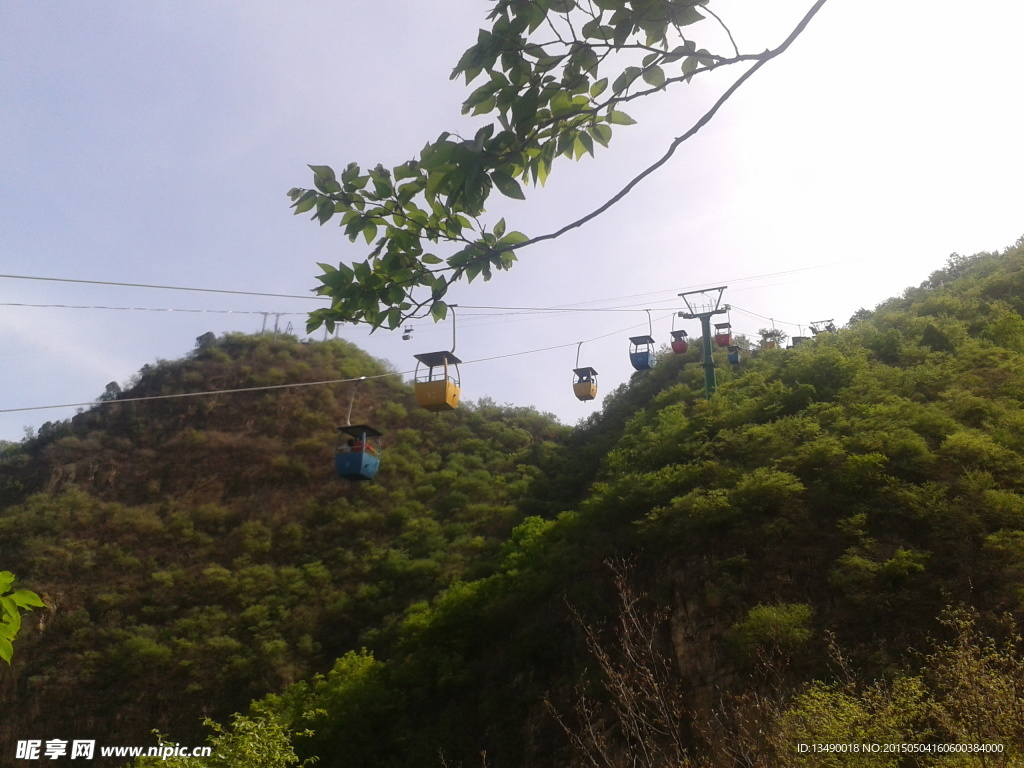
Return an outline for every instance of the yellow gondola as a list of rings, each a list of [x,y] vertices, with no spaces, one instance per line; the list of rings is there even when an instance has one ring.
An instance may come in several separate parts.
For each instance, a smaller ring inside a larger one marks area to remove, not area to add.
[[[588,401],[596,398],[597,390],[597,371],[590,367],[574,368],[574,377],[573,390],[576,397],[582,401]]]
[[[457,408],[460,394],[460,377],[458,365],[462,361],[451,352],[440,351],[414,355],[417,360],[414,385],[417,404],[424,409],[435,412],[453,410]],[[421,365],[426,367],[426,371],[421,371]]]

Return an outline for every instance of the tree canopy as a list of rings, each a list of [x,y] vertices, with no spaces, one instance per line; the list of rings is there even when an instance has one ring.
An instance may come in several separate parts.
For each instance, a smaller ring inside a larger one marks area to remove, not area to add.
[[[826,0],[817,0],[782,44],[759,53],[741,53],[724,21],[709,6],[709,0],[497,0],[487,19],[492,23],[458,61],[451,75],[477,85],[463,103],[462,113],[489,119],[469,139],[446,131],[424,146],[419,156],[388,170],[382,164],[367,170],[352,162],[340,174],[328,165],[312,165],[314,188],[292,188],[289,193],[296,214],[310,212],[322,226],[337,215],[350,241],[363,238],[371,250],[363,261],[335,266],[321,263],[319,294],[332,298],[332,306],[311,312],[307,330],[342,322],[364,322],[376,327],[394,328],[410,318],[430,315],[439,320],[447,316],[445,297],[452,283],[510,269],[523,247],[562,235],[603,213],[670,158],[677,147],[708,123],[734,91],[760,67],[787,49]],[[485,216],[487,202],[494,188],[508,198],[525,200],[524,185],[544,184],[558,157],[578,159],[610,144],[614,128],[635,123],[624,109],[629,103],[692,81],[695,76],[730,66],[749,65],[698,122],[671,142],[665,154],[592,212],[550,233],[531,236]],[[727,39],[730,49],[713,51],[701,44],[719,45]]]

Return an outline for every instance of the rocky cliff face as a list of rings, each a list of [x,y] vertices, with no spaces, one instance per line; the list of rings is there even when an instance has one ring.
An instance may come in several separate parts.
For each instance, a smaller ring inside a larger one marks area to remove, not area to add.
[[[720,690],[729,688],[736,678],[736,672],[723,656],[723,639],[736,618],[727,614],[712,581],[710,564],[704,560],[699,560],[674,571],[671,576],[675,598],[674,608],[669,618],[672,643],[675,659],[681,678],[687,708],[694,712],[707,712],[714,706]]]

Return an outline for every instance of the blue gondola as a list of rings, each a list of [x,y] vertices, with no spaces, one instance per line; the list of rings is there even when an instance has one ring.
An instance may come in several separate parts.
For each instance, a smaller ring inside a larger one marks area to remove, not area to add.
[[[353,425],[339,428],[339,438],[335,456],[335,468],[337,477],[350,480],[372,480],[378,471],[381,453],[380,438],[382,433],[367,425]]]
[[[630,361],[633,367],[638,371],[649,370],[653,368],[654,358],[653,346],[656,342],[651,335],[630,337]]]

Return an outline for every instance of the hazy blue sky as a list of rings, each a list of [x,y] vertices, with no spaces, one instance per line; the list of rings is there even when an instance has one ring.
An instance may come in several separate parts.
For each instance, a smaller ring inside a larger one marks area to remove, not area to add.
[[[458,354],[467,361],[564,344],[566,348],[463,367],[463,396],[536,406],[572,423],[600,405],[576,402],[570,388],[576,341],[587,339],[580,362],[599,369],[602,395],[629,377],[626,336],[646,331],[645,306],[654,309],[656,338],[667,341],[674,294],[691,287],[728,284],[734,330],[754,335],[772,316],[791,335],[810,320],[834,317],[838,322],[924,279],[951,254],[1001,249],[1024,235],[1020,30],[1024,27],[1024,5],[993,0],[960,3],[913,0],[871,6],[849,0],[830,0],[790,52],[763,68],[665,168],[595,223],[557,241],[528,249],[513,272],[455,291],[452,300],[469,306],[635,306],[635,314],[499,315],[460,311]],[[263,2],[5,0],[0,15],[0,274],[186,286],[305,295],[316,285],[317,262],[353,261],[365,253],[332,225],[323,228],[290,213],[286,190],[312,183],[306,164],[400,164],[443,130],[473,130],[458,108],[468,90],[447,75],[484,21],[488,2],[381,0]],[[265,311],[300,330],[313,301],[0,279],[0,409],[89,401],[154,359],[181,357],[204,331],[258,331],[262,325]],[[577,164],[565,162],[527,203],[497,200],[491,212],[531,235],[545,232],[601,203],[685,130],[737,73],[725,73],[630,110],[641,124],[618,131],[610,149]],[[811,1],[722,0],[713,6],[732,28],[742,50],[755,51],[776,45]],[[414,353],[447,347],[451,328],[420,322],[410,343],[392,334],[343,329],[340,334],[407,371]],[[74,415],[71,409],[0,414],[0,439],[20,439],[23,427]],[[220,310],[202,313],[15,307],[15,303]]]

